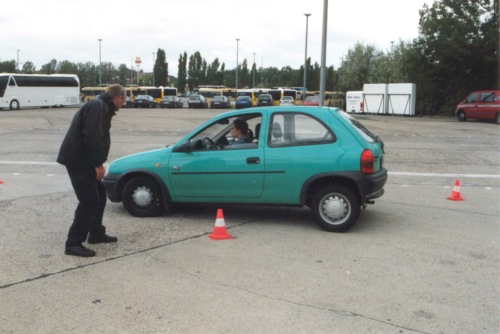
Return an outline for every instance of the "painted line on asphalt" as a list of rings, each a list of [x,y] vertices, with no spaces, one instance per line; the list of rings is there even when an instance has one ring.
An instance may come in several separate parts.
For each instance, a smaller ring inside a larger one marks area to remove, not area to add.
[[[426,173],[404,172],[388,172],[389,175],[400,176],[409,176],[430,177],[447,177],[480,178],[500,178],[500,175],[490,174],[463,174],[455,173],[457,174],[447,173]]]
[[[405,172],[399,172],[389,171],[388,174],[394,176],[405,176],[428,177],[451,177],[474,178],[500,178],[500,175],[492,174],[470,174],[448,173],[427,173]],[[51,162],[29,161],[0,161],[0,165],[34,165],[57,166],[63,166],[56,162]]]

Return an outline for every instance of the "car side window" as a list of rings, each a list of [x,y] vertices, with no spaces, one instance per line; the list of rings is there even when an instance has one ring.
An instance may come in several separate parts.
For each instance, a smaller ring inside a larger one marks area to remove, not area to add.
[[[312,145],[330,143],[335,141],[335,136],[328,127],[319,120],[309,115],[300,113],[277,113],[272,116],[269,128],[268,144],[270,147],[293,146]]]
[[[466,102],[468,103],[477,102],[478,100],[478,95],[479,94],[475,93],[473,94],[472,94],[468,97]]]
[[[233,116],[217,120],[203,129],[190,139],[193,145],[192,149],[196,151],[211,150],[227,150],[250,149],[254,149],[258,147],[258,133],[255,137],[255,132],[259,129],[262,120],[262,116],[260,113],[237,116]],[[238,138],[233,138],[231,134],[231,128],[236,118],[246,122],[248,126],[248,131],[242,140],[235,140]]]
[[[484,92],[486,93],[481,93],[481,102],[493,102],[495,99],[495,93],[493,92]]]

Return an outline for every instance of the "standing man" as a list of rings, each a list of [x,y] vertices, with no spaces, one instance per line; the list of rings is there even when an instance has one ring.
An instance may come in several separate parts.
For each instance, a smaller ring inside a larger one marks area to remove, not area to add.
[[[96,253],[92,250],[87,248],[81,244],[87,240],[89,244],[108,243],[117,242],[117,238],[106,234],[102,221],[107,198],[105,188],[102,182],[105,172],[104,163],[107,159],[110,148],[110,137],[111,119],[124,103],[126,94],[124,87],[120,85],[111,85],[102,96],[88,102],[77,111],[63,141],[58,155],[57,162],[66,166],[74,191],[79,202],[74,215],[74,219],[69,231],[65,246],[65,254],[83,257],[93,257]]]

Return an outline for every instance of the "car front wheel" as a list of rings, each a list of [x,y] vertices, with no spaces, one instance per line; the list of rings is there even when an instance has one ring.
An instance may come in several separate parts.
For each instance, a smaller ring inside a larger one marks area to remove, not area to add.
[[[128,212],[134,216],[141,217],[151,217],[160,215],[163,211],[162,204],[162,196],[160,187],[156,181],[149,177],[145,176],[139,176],[131,179],[124,186],[122,194],[122,201],[125,208]]]
[[[457,119],[462,122],[466,121],[467,119],[465,112],[462,110],[461,110],[457,112]]]
[[[319,190],[315,195],[312,202],[312,211],[318,225],[326,231],[335,232],[342,232],[347,230],[355,224],[360,214],[360,206],[358,198],[355,195],[352,190],[345,186],[339,185],[328,185],[319,189]]]
[[[495,120],[497,124],[500,124],[500,113],[497,113],[495,117]]]

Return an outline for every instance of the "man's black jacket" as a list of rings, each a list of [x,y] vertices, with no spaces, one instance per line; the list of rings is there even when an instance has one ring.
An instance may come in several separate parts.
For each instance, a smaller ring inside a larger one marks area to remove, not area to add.
[[[89,166],[97,167],[102,165],[107,159],[110,148],[110,136],[111,120],[115,113],[116,109],[110,97],[104,94],[103,97],[92,100],[88,102],[78,110],[74,117],[66,135],[62,143],[57,160],[58,163],[68,166]]]

